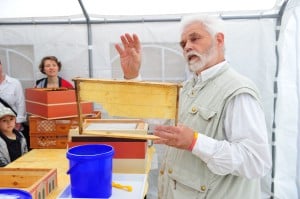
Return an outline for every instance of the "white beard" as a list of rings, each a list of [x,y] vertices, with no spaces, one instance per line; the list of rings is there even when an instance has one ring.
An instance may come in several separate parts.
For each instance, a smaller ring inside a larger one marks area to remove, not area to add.
[[[189,68],[190,71],[195,73],[196,72],[203,69],[208,63],[216,57],[216,52],[217,52],[215,47],[213,43],[212,45],[207,51],[202,54],[199,53],[194,51],[188,52],[185,56],[185,57],[188,62]],[[188,57],[192,55],[195,56],[197,56],[199,59],[200,60],[195,62],[193,61],[188,61]]]

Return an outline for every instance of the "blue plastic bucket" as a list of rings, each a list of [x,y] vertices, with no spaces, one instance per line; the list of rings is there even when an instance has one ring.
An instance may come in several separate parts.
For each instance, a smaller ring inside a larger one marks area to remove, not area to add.
[[[69,171],[66,173],[70,174],[71,188],[71,193],[73,198],[109,198],[112,193],[112,161],[114,153],[114,150],[112,146],[101,144],[87,144],[73,147],[69,149],[66,156],[69,160]]]
[[[0,198],[3,199],[32,199],[32,197],[30,193],[26,191],[18,189],[10,188],[0,188]]]

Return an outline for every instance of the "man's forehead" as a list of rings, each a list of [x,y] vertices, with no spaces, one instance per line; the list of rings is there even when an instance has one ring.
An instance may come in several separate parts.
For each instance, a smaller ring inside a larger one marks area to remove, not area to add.
[[[197,26],[199,27],[193,27],[189,29],[185,29],[182,33],[181,35],[181,39],[186,39],[197,36],[205,36],[209,35],[208,31],[202,26]]]

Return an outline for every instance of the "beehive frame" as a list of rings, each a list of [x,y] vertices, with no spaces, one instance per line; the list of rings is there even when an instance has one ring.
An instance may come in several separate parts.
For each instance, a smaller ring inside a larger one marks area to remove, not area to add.
[[[101,104],[111,116],[116,116],[136,118],[149,118],[170,119],[174,119],[176,125],[177,124],[178,116],[179,90],[182,85],[175,83],[142,82],[144,81],[137,82],[135,81],[117,80],[95,79],[79,78],[74,78],[76,94],[76,98],[78,106],[79,118],[79,134],[82,134],[83,128],[83,121],[81,107],[79,106],[80,102],[91,101]]]

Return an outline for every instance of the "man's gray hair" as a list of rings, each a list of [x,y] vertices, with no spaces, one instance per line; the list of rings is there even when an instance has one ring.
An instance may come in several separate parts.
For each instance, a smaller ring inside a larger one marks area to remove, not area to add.
[[[197,23],[198,22],[203,25],[208,32],[213,36],[220,32],[224,34],[223,25],[222,21],[223,22],[220,17],[215,16],[211,15],[197,14],[199,15],[188,15],[184,16],[181,20],[180,27],[181,34],[182,33],[185,27],[193,23]]]

